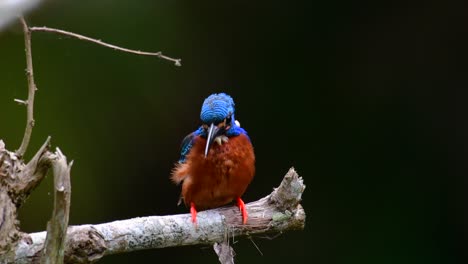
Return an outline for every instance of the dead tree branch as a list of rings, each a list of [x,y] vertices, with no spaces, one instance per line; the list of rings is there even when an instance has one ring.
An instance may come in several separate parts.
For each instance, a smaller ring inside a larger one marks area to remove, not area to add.
[[[63,263],[64,249],[69,216],[70,200],[70,170],[71,164],[67,165],[66,158],[59,149],[54,153],[49,152],[50,136],[30,161],[26,165],[23,157],[28,147],[32,133],[32,129],[34,125],[33,109],[35,92],[37,89],[34,80],[31,45],[31,31],[24,18],[20,16],[20,21],[23,27],[25,43],[26,69],[28,81],[28,97],[27,101],[15,99],[15,101],[27,106],[27,122],[22,142],[19,148],[15,153],[7,150],[3,141],[0,140],[0,263],[9,263],[16,253],[12,251],[21,242],[30,242],[31,238],[19,230],[17,216],[18,210],[34,188],[36,188],[45,176],[49,168],[53,168],[55,188],[54,196],[55,202],[53,214],[48,224],[47,238],[43,251],[41,247],[42,256],[41,263]],[[39,254],[34,257],[36,263],[39,258]]]
[[[41,181],[46,175],[50,167],[54,168],[54,173],[64,174],[59,169],[61,163],[66,162],[65,157],[58,151],[54,153],[49,151],[49,145],[50,139],[49,137],[33,158],[26,164],[12,152],[6,150],[3,141],[0,141],[0,263],[15,263],[12,260],[16,254],[14,249],[21,243],[30,243],[31,239],[29,235],[20,232],[17,219],[17,211],[27,198],[31,192]],[[58,215],[65,219],[68,225],[68,211],[58,211]],[[68,207],[69,209],[69,190],[67,196]],[[60,197],[56,198],[56,204],[60,199]],[[59,214],[63,212],[67,214],[66,216]],[[40,255],[37,255],[33,258],[38,259]],[[66,230],[66,227],[61,228]]]
[[[65,256],[65,263],[86,263],[96,261],[104,256],[114,254],[146,249],[191,245],[210,244],[225,241],[226,231],[229,236],[241,237],[267,234],[272,233],[282,233],[292,230],[303,230],[305,223],[305,213],[300,203],[302,194],[305,188],[303,182],[294,169],[290,169],[280,186],[271,194],[259,200],[247,204],[247,209],[249,213],[249,221],[243,226],[241,215],[236,207],[232,206],[199,212],[197,229],[193,226],[190,214],[144,217],[93,225],[70,226],[68,229]],[[46,235],[45,231],[29,234],[30,241],[23,239],[13,251],[17,253],[11,261],[17,263],[34,263],[35,258],[43,247]],[[289,199],[284,203],[286,197],[296,197],[296,199]]]
[[[44,177],[45,177],[50,166],[50,161],[48,156],[50,145],[50,138],[49,136],[41,147],[29,162],[25,164],[13,153],[7,151],[4,153],[9,153],[11,160],[11,164],[16,168],[9,172],[11,180],[9,180],[9,192],[11,197],[17,206],[20,207],[33,190],[38,186]]]
[[[47,226],[47,234],[45,243],[42,252],[41,264],[62,264],[64,259],[65,245],[69,216],[71,191],[70,176],[70,172],[73,162],[67,164],[66,158],[58,148],[51,158],[54,177],[54,207],[52,216]]]
[[[82,40],[90,42],[103,46],[116,50],[128,53],[131,53],[139,55],[150,56],[155,56],[161,59],[167,60],[173,62],[177,66],[181,66],[181,59],[175,59],[162,54],[162,52],[148,52],[136,50],[129,49],[106,43],[100,40],[92,38],[86,36],[71,32],[59,29],[52,28],[46,27],[31,27],[30,30],[32,31],[36,31],[49,32],[68,36],[76,38]]]
[[[235,253],[233,249],[230,245],[228,239],[226,239],[222,242],[218,243],[219,242],[214,243],[213,248],[215,252],[218,256],[218,260],[219,260],[221,264],[235,264],[234,259]]]
[[[17,99],[15,101],[27,106],[27,121],[23,138],[22,142],[19,148],[15,153],[20,157],[22,157],[26,151],[29,144],[34,124],[33,109],[34,111],[34,100],[35,92],[37,89],[36,85],[34,81],[33,66],[32,60],[31,37],[31,32],[24,18],[20,16],[20,20],[23,28],[25,44],[26,62],[27,66],[26,71],[28,82],[28,98],[26,101]]]

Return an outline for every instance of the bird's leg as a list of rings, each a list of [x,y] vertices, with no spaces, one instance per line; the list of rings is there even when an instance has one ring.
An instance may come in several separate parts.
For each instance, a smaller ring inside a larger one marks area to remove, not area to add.
[[[195,206],[195,205],[192,201],[191,204],[190,210],[192,218],[192,222],[196,225],[196,221],[197,213]]]
[[[247,222],[248,216],[247,211],[245,205],[243,201],[239,196],[237,199],[237,204],[242,214],[242,219],[243,224],[246,224]]]

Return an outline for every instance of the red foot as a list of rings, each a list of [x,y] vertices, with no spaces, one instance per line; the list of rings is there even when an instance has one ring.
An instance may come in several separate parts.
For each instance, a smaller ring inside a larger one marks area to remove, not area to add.
[[[237,204],[242,214],[243,225],[244,224],[248,223],[247,222],[248,216],[247,211],[245,205],[243,201],[239,196],[237,199]]]
[[[191,201],[191,206],[190,210],[192,218],[192,222],[196,225],[196,224],[197,220],[196,222],[197,212],[195,206],[196,205],[192,202]]]

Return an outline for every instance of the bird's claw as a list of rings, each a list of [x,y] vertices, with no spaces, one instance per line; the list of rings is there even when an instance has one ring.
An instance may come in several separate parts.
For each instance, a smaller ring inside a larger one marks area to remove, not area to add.
[[[190,209],[192,221],[195,226],[196,226],[197,222],[197,212],[195,206],[196,205],[192,202],[191,201],[191,205]]]
[[[237,204],[242,214],[242,223],[245,224],[247,223],[248,215],[245,205],[245,204],[241,198],[239,198],[241,197],[237,198]]]

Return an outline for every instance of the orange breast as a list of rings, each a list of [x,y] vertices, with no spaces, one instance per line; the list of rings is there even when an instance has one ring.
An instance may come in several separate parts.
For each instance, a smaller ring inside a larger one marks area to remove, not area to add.
[[[198,210],[202,210],[222,206],[243,195],[247,187],[254,176],[255,170],[255,158],[253,148],[247,136],[242,134],[238,136],[229,138],[229,141],[220,145],[214,142],[205,158],[204,152],[206,143],[206,139],[197,137],[185,163],[177,166],[173,173],[172,177],[175,182],[183,180],[182,187],[182,196],[186,205],[189,206],[192,201]]]

